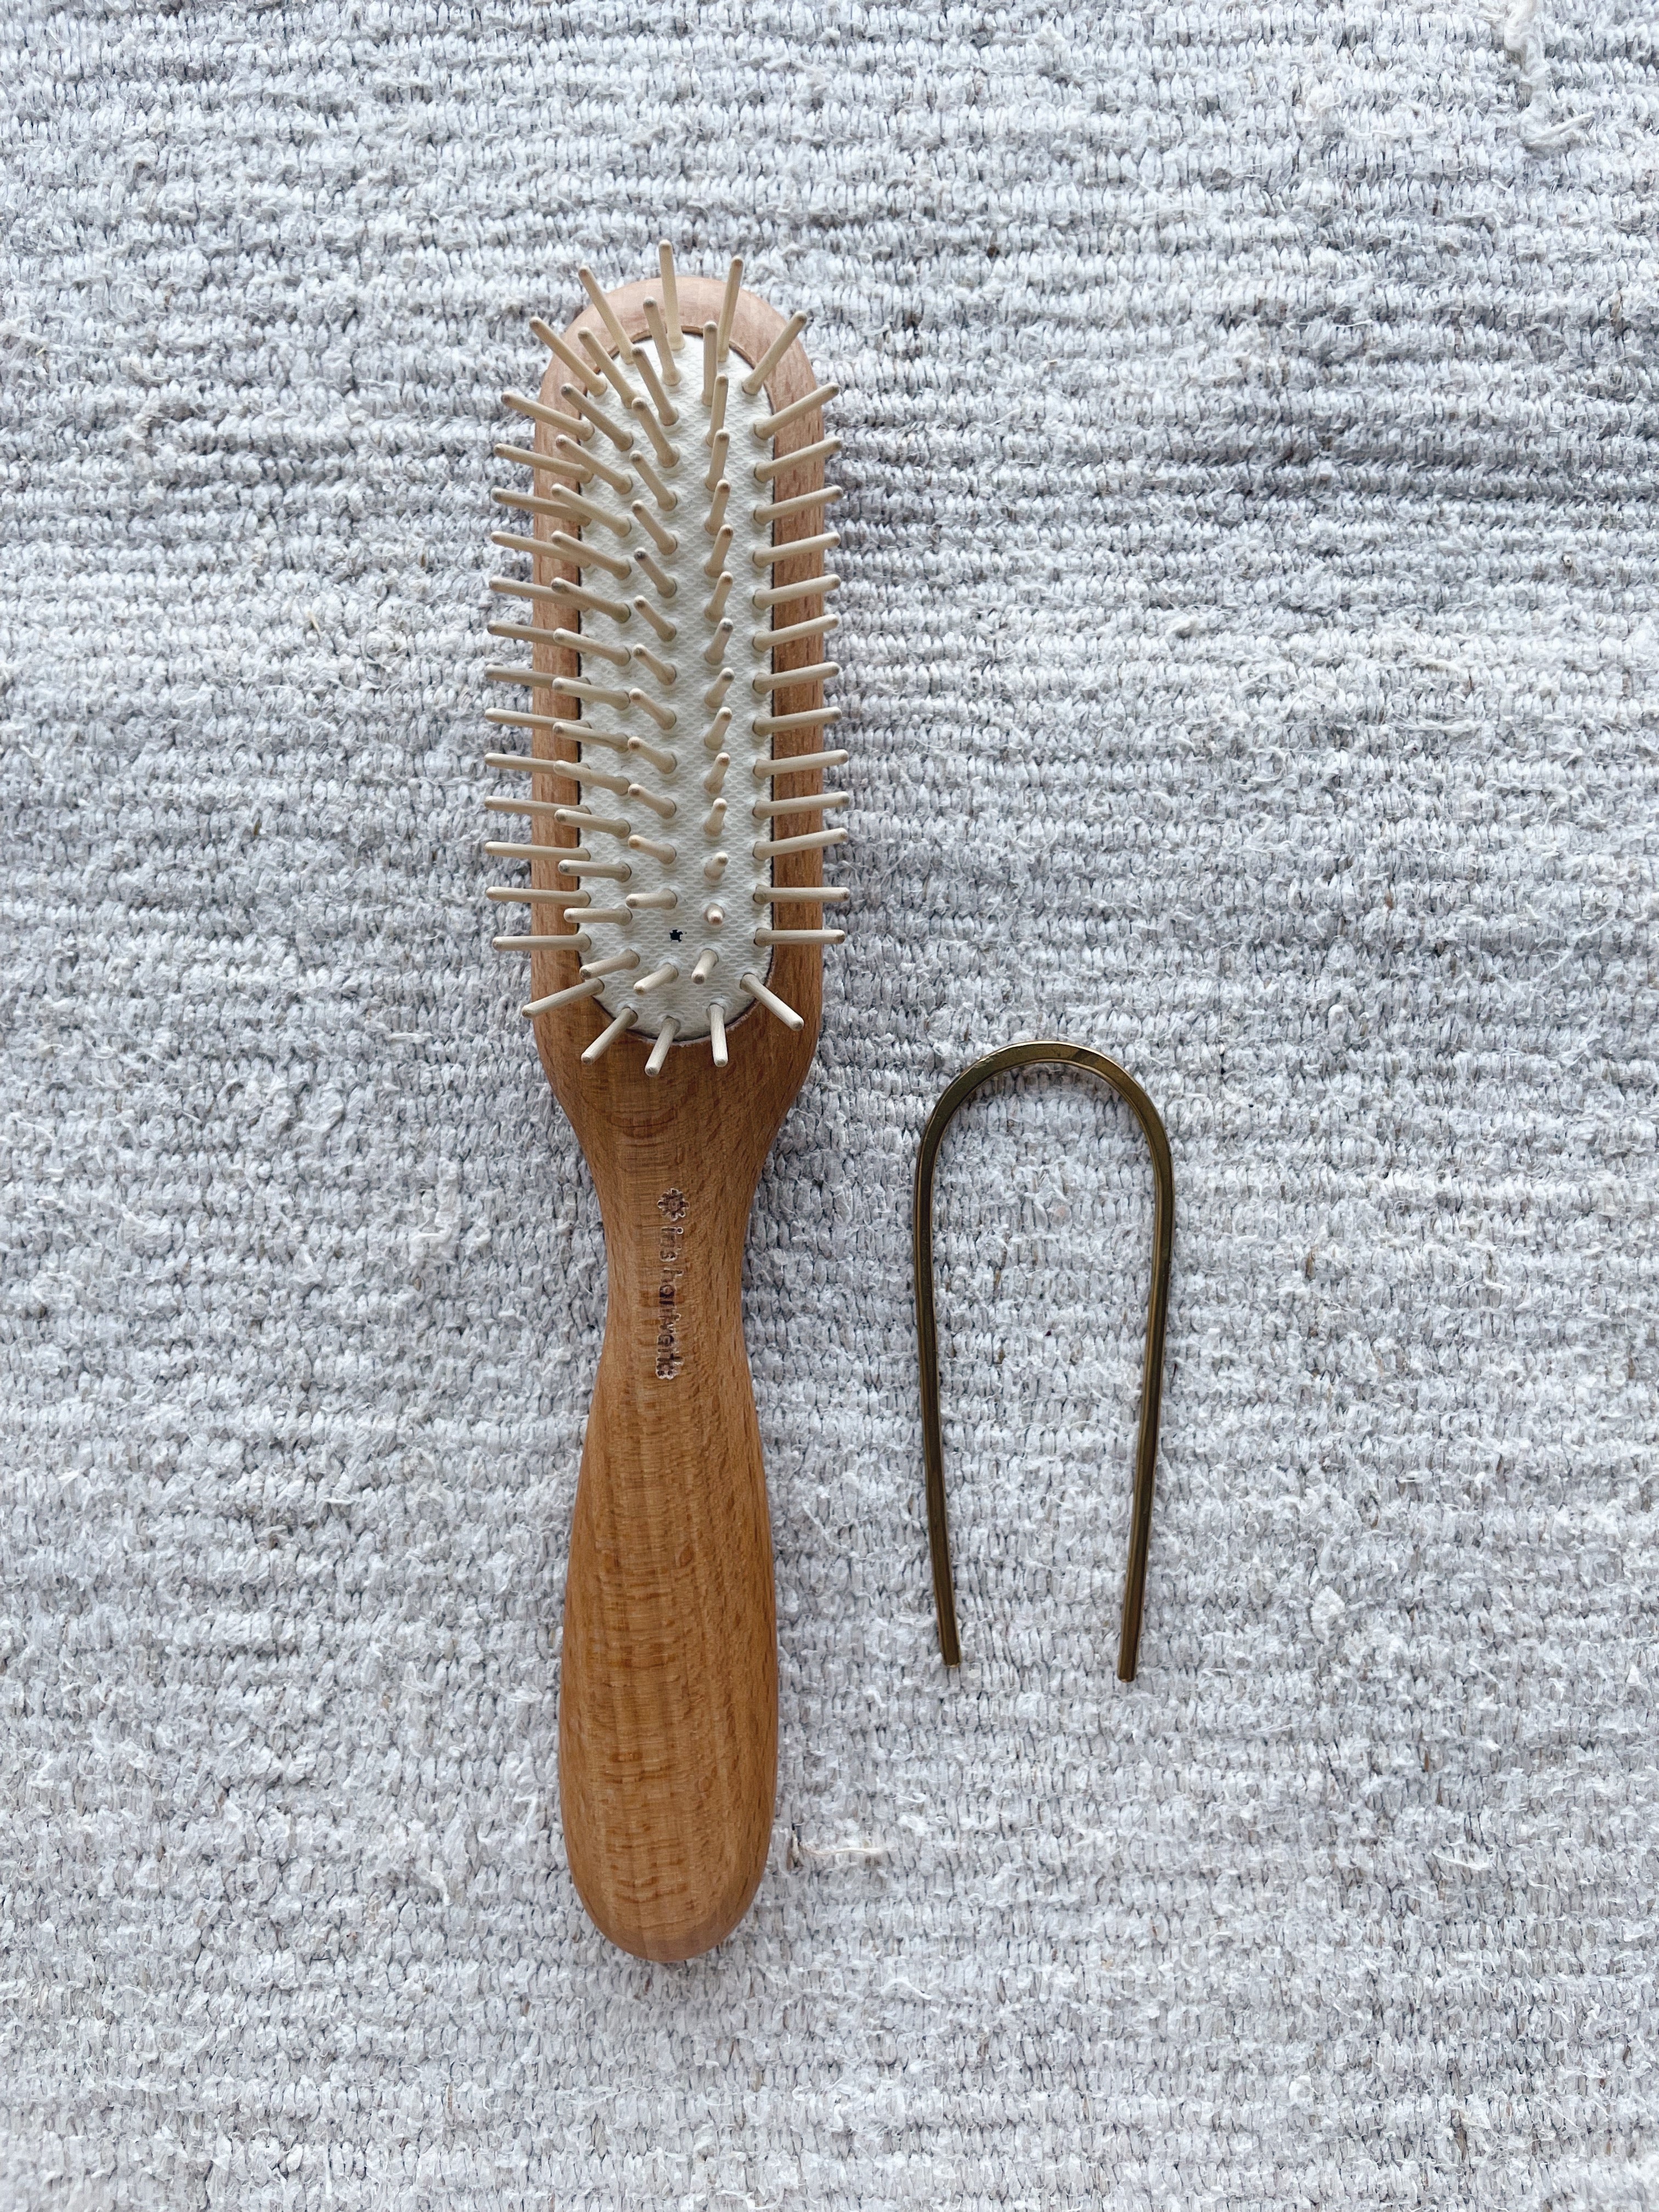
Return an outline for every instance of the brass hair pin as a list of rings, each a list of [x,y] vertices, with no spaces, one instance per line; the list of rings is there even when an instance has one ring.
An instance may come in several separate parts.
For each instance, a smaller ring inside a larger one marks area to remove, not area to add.
[[[1154,1172],[1153,1254],[1126,1580],[1117,1668],[1119,1680],[1135,1679],[1152,1522],[1172,1253],[1175,1206],[1172,1157],[1164,1123],[1146,1092],[1122,1066],[1090,1048],[1059,1042],[1035,1042],[1006,1047],[975,1062],[951,1082],[928,1119],[917,1159],[914,1204],[914,1268],[923,1422],[928,1530],[939,1643],[946,1668],[960,1665],[944,1478],[933,1256],[933,1182],[937,1156],[946,1129],[959,1108],[985,1084],[1006,1071],[1034,1065],[1072,1066],[1097,1078],[1121,1097],[1135,1115],[1147,1141]]]

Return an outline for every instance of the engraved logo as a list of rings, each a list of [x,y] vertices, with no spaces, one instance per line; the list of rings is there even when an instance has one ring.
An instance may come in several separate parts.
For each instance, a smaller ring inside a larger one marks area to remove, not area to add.
[[[678,1376],[684,1364],[682,1350],[684,1251],[688,1201],[677,1186],[664,1193],[657,1200],[659,1279],[655,1371],[657,1378],[669,1381]]]

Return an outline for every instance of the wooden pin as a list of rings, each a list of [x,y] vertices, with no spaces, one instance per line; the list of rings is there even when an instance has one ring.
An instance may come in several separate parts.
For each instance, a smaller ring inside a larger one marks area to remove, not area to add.
[[[678,721],[677,711],[673,708],[662,704],[641,688],[634,687],[628,693],[629,702],[643,710],[661,730],[666,732],[674,728]],[[635,740],[637,744],[642,744],[644,740]]]
[[[806,325],[807,317],[798,311],[780,330],[749,375],[744,380],[742,387],[746,396],[752,398],[758,394],[793,343]]]
[[[632,412],[645,429],[662,468],[672,470],[679,459],[678,452],[668,440],[649,402],[641,398],[633,403]]]
[[[617,1041],[637,1023],[639,1018],[637,1010],[628,1006],[580,1053],[580,1061],[590,1066],[600,1058]]]
[[[839,627],[839,616],[830,613],[780,628],[759,629],[753,633],[751,642],[755,651],[775,650],[781,646],[825,635]]]
[[[586,477],[597,477],[624,498],[632,489],[632,478],[627,471],[617,469],[603,460],[597,453],[585,453],[569,436],[561,435],[555,439],[555,453],[564,465]]]
[[[665,428],[672,428],[679,419],[678,411],[670,401],[648,356],[641,351],[635,356],[635,364],[647,388],[647,392],[660,423]]]
[[[831,531],[810,538],[787,541],[779,544],[757,548],[751,553],[751,561],[757,568],[763,569],[798,556],[816,555],[836,547],[841,542],[837,533]]]
[[[635,454],[633,458],[633,465],[651,493],[659,509],[671,513],[678,504],[678,495],[662,478],[642,454]]]
[[[563,495],[551,496],[545,494],[522,493],[501,487],[491,487],[490,496],[495,503],[525,513],[544,514],[580,526],[580,518]]]
[[[643,501],[635,501],[629,511],[664,556],[672,556],[678,549],[678,540],[676,535],[663,526]]]
[[[750,809],[751,817],[757,820],[775,820],[817,812],[834,811],[849,804],[850,793],[844,792],[820,792],[791,799],[757,800]]]
[[[582,283],[624,362],[632,364],[635,359],[635,349],[605,295],[599,286],[590,269],[584,265],[578,270],[579,281]]]
[[[665,799],[637,782],[629,784],[627,796],[647,805],[662,819],[671,819],[678,811],[677,802],[671,799]],[[662,757],[659,750],[650,746],[644,739],[630,739],[629,750],[653,759],[653,764],[659,764]]]
[[[758,443],[769,443],[783,430],[809,414],[821,408],[838,395],[840,386],[833,383],[821,386],[754,425],[753,436]],[[799,455],[790,455],[790,459],[797,459]]]
[[[678,635],[678,626],[660,613],[647,599],[641,595],[634,601],[634,605],[661,641],[670,643]]]
[[[663,293],[663,304],[670,348],[677,355],[682,349],[684,343],[674,259],[670,245],[665,240],[659,246],[659,273]]]
[[[581,569],[596,567],[620,580],[631,577],[632,567],[626,559],[606,553],[589,542],[573,538],[567,532],[557,532],[547,542],[547,550]]]
[[[576,378],[583,392],[603,388],[603,380],[594,368],[562,337],[556,333],[540,318],[532,317],[531,328],[567,370]]]
[[[841,452],[842,441],[837,435],[821,440],[816,443],[756,464],[752,471],[755,480],[762,483],[769,483],[788,470],[800,465],[815,465]]]
[[[592,440],[592,428],[576,416],[565,413],[513,390],[502,392],[503,405],[535,421],[546,423],[579,442]]]
[[[602,980],[585,980],[568,988],[553,993],[524,1006],[520,1011],[524,1018],[534,1018],[552,1010],[574,1004],[580,1000],[598,996],[605,988]]]
[[[826,486],[783,500],[758,504],[750,511],[757,526],[766,526],[802,513],[838,501],[843,495],[841,487]]]
[[[756,841],[750,848],[755,860],[768,860],[793,854],[826,850],[846,842],[850,833],[844,826],[833,829],[774,839],[763,838]]]
[[[497,441],[492,447],[493,457],[511,465],[562,476],[578,473],[583,476],[592,473],[585,459],[579,459],[573,464],[556,452],[550,453]]]
[[[805,728],[832,726],[842,719],[842,709],[837,706],[820,706],[785,714],[764,714],[755,717],[751,726],[757,734],[769,735]]]
[[[625,882],[632,879],[632,868],[629,863],[619,861],[600,861],[587,858],[577,859],[562,859],[557,865],[560,875],[584,880],[590,878],[617,882]]]
[[[787,1028],[793,1031],[799,1031],[804,1026],[804,1017],[771,991],[755,972],[748,970],[739,977],[739,987],[744,990]]]
[[[830,681],[840,672],[838,664],[825,660],[804,668],[763,671],[751,677],[751,688],[755,694],[763,696],[779,690]]]
[[[568,400],[574,410],[598,429],[623,453],[631,453],[635,443],[631,432],[615,423],[596,402],[571,385],[562,386],[561,396]]]
[[[677,387],[680,380],[679,372],[673,357],[673,350],[665,324],[661,309],[655,300],[648,299],[644,302],[643,313],[657,352],[663,381],[671,389]]]
[[[838,575],[827,572],[785,585],[755,591],[751,595],[751,605],[758,611],[797,602],[803,598],[826,598],[839,590],[841,580]]]
[[[717,373],[714,380],[710,402],[709,421],[702,441],[710,447],[723,431],[730,381],[724,373]]]
[[[623,374],[621,365],[609,354],[592,331],[585,329],[580,334],[584,351],[606,382],[610,384],[626,410],[633,406],[638,396],[632,386]],[[631,349],[628,358],[632,361]]]
[[[649,1077],[659,1076],[677,1034],[678,1024],[673,1017],[665,1017],[645,1065],[645,1073]]]
[[[652,555],[641,549],[635,556],[639,567],[663,598],[672,600],[678,592],[678,582],[659,566]]]
[[[734,257],[730,264],[717,325],[716,353],[717,364],[723,365],[727,356],[741,287],[743,264],[741,258]]]

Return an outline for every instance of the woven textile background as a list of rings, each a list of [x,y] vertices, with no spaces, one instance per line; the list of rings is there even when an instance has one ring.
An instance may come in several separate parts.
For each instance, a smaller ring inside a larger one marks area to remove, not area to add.
[[[1637,0],[1435,9],[13,4],[3,20],[3,1491],[0,1507],[0,2202],[96,2207],[788,2208],[1659,2205],[1659,1507],[1655,1506],[1659,42]],[[776,1836],[746,1922],[716,1954],[652,1970],[605,1948],[575,1900],[557,1825],[556,1727],[562,1556],[603,1313],[605,1270],[592,1189],[517,1013],[517,965],[489,951],[482,634],[504,386],[533,385],[532,312],[562,323],[590,260],[607,283],[647,274],[658,237],[810,314],[819,373],[840,385],[851,939],[829,962],[821,1050],[776,1148],[752,1223],[747,1334],[771,1476],[783,1734]],[[1006,1085],[963,1117],[940,1168],[939,1298],[964,1665],[947,1678],[928,1583],[908,1267],[911,1169],[938,1092],[978,1054],[1026,1035],[1093,1042],[1127,1063],[1167,1116],[1179,1225],[1162,1459],[1140,1680],[1112,1675],[1146,1291],[1151,1178],[1127,1116],[1074,1081]]]

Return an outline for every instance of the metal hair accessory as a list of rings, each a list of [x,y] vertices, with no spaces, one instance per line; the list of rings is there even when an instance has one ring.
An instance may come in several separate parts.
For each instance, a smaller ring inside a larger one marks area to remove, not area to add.
[[[1118,1094],[1136,1115],[1149,1146],[1154,1173],[1153,1255],[1127,1571],[1117,1667],[1118,1678],[1127,1682],[1135,1677],[1150,1540],[1172,1253],[1175,1206],[1172,1158],[1164,1123],[1146,1092],[1120,1065],[1090,1048],[1057,1042],[1035,1042],[1006,1047],[974,1063],[951,1083],[932,1113],[924,1133],[916,1165],[914,1209],[915,1291],[921,1387],[927,1516],[938,1628],[942,1656],[947,1668],[960,1665],[945,1491],[933,1262],[933,1181],[936,1158],[946,1128],[959,1108],[986,1083],[1006,1071],[1036,1064],[1071,1066],[1097,1077]]]

